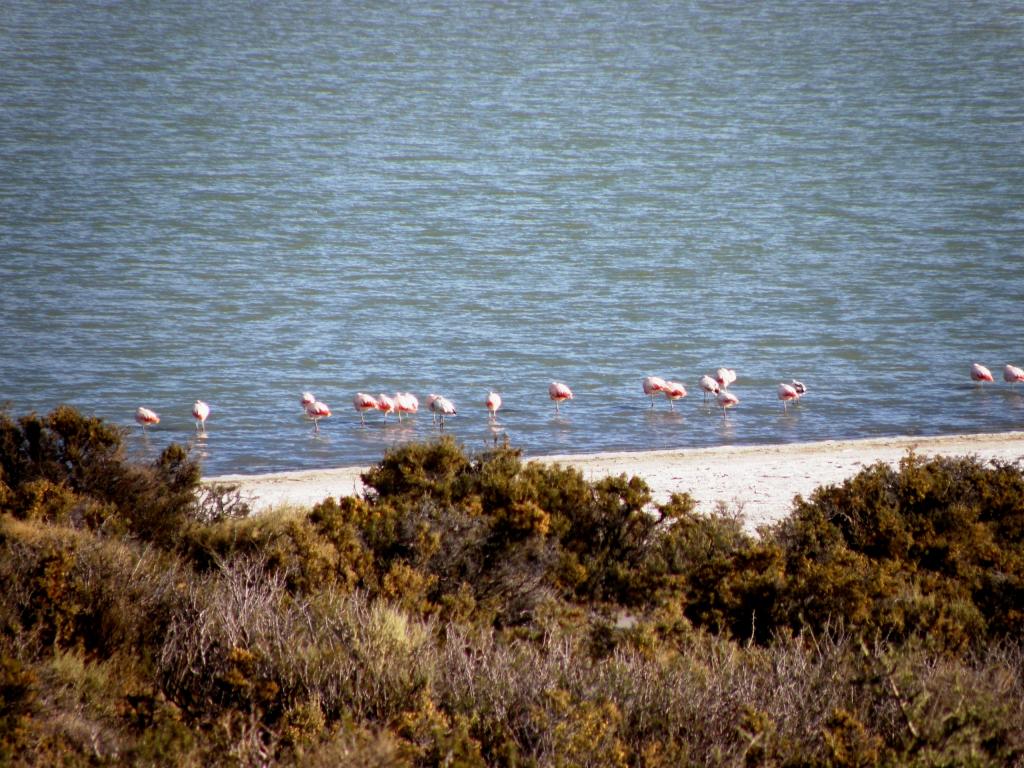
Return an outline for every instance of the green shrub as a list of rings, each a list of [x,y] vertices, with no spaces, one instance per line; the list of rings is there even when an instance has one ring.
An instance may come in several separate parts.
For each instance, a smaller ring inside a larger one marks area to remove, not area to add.
[[[782,626],[821,628],[827,621],[842,618],[849,624],[895,637],[921,636],[940,647],[957,652],[993,639],[1021,634],[1024,626],[1024,476],[1018,466],[998,464],[987,466],[974,458],[925,460],[910,453],[896,470],[878,463],[840,485],[817,489],[808,501],[798,499],[793,514],[774,528],[768,538],[785,552],[786,593],[775,603],[776,621]]]
[[[126,532],[168,547],[176,543],[187,524],[218,507],[231,488],[208,491],[204,498],[199,492],[200,468],[180,445],[172,444],[149,466],[133,464],[125,460],[122,430],[94,417],[85,417],[69,406],[59,406],[43,419],[33,413],[15,422],[6,411],[0,411],[0,510],[21,519],[35,519],[115,534]],[[238,504],[228,507],[237,512]]]

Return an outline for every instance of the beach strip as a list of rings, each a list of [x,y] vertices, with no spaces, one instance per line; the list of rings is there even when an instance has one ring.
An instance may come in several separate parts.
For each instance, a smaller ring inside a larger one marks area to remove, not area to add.
[[[639,476],[649,484],[655,501],[666,501],[673,492],[688,492],[698,501],[698,511],[712,512],[720,502],[741,514],[748,529],[776,521],[790,512],[795,495],[808,496],[818,486],[839,483],[878,461],[894,466],[911,450],[922,456],[973,456],[984,461],[996,460],[1011,463],[1024,459],[1024,431],[992,434],[887,437],[802,443],[625,452],[524,457],[524,461],[534,461],[578,468],[590,482],[611,475]],[[284,506],[309,507],[329,496],[337,497],[363,493],[360,476],[368,467],[364,466],[246,475],[238,474],[204,478],[205,483],[227,483],[238,486],[243,497],[257,513]]]

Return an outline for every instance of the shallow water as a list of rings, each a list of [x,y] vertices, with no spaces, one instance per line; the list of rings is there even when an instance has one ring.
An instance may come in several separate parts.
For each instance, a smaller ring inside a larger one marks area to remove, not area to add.
[[[0,33],[0,397],[17,414],[66,402],[130,428],[132,450],[149,457],[173,440],[193,443],[208,475],[369,463],[390,446],[437,433],[427,413],[401,425],[374,414],[363,428],[349,401],[356,391],[444,393],[460,408],[445,429],[474,449],[493,439],[482,402],[490,387],[504,395],[499,436],[533,454],[1024,429],[1024,387],[972,385],[969,364],[1024,364],[1019,321],[1024,311],[1024,14],[1014,2],[880,4],[586,3],[509,2],[493,9],[442,0],[431,4],[270,3],[15,4]],[[726,417],[701,402],[697,379],[721,365],[737,368],[740,405]],[[682,381],[691,392],[670,411],[663,400],[652,411],[639,386],[648,373]],[[335,410],[316,436],[297,403],[309,389]],[[811,392],[787,412],[775,398],[776,383],[794,377],[807,382]],[[552,378],[567,382],[577,394],[557,418],[545,392]],[[205,438],[196,440],[189,407],[199,397],[213,408]],[[161,413],[162,423],[143,437],[131,417],[141,403]]]

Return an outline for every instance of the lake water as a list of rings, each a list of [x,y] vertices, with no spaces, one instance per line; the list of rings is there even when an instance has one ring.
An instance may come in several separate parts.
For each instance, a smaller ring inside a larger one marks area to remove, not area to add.
[[[0,395],[15,415],[66,403],[129,428],[132,452],[150,457],[171,441],[190,443],[210,475],[372,463],[390,446],[438,434],[427,411],[401,425],[373,414],[362,428],[350,398],[357,392],[445,393],[460,409],[445,429],[474,450],[492,440],[483,401],[491,387],[502,393],[501,430],[529,455],[1024,429],[1024,384],[1015,390],[999,378],[1004,363],[1024,364],[1024,8],[1014,0],[963,2],[455,2],[29,2],[7,4],[0,42]],[[697,379],[721,365],[736,368],[739,405],[727,415],[702,404]],[[682,381],[691,392],[670,411],[663,400],[652,410],[639,385],[648,373]],[[316,436],[298,403],[308,389],[335,410]],[[811,388],[798,407],[781,408],[775,385],[796,376]],[[552,378],[567,382],[577,394],[557,418],[545,391]],[[189,409],[197,397],[212,405],[207,437],[197,441]],[[144,438],[132,419],[138,404],[157,410],[163,421]],[[998,383],[976,388],[967,375],[974,360],[990,365]]]

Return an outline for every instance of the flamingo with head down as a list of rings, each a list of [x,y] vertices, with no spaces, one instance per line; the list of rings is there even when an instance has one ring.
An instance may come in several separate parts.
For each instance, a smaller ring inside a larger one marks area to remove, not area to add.
[[[378,409],[378,400],[371,395],[360,392],[353,397],[353,405],[355,409],[360,415],[361,424],[365,426],[365,412]]]
[[[1003,376],[1005,382],[1013,384],[1020,382],[1024,382],[1024,370],[1016,366],[1008,364],[1004,367]]]
[[[201,400],[196,400],[192,409],[192,414],[196,422],[196,429],[199,430],[201,428],[202,433],[205,434],[205,422],[211,412],[208,404]]]
[[[704,393],[704,402],[706,402],[709,394],[716,395],[720,392],[720,386],[715,378],[714,378],[709,375],[703,375],[700,380],[700,385]]]
[[[496,392],[489,392],[485,401],[485,405],[488,411],[488,417],[490,422],[495,422],[497,417],[496,415],[502,404],[502,397]]]
[[[777,393],[778,399],[782,401],[784,406],[784,411],[788,410],[788,402],[790,401],[799,399],[800,394],[793,385],[784,383],[779,383]]]
[[[666,382],[663,378],[656,376],[646,376],[642,382],[642,387],[644,394],[650,397],[652,409],[654,406],[654,397],[657,393],[665,391]]]
[[[314,431],[319,434],[319,420],[323,418],[328,418],[332,415],[329,407],[324,403],[320,401],[315,401],[305,406],[305,415],[314,422]]]
[[[443,396],[431,394],[428,398],[428,403],[432,413],[439,417],[440,421],[440,428],[443,429],[446,416],[452,416],[457,414],[455,405],[447,398]]]
[[[385,421],[387,415],[390,413],[394,413],[398,410],[394,398],[382,393],[377,396],[377,409],[383,412]]]
[[[564,383],[556,381],[552,381],[548,386],[549,398],[555,403],[556,413],[559,414],[559,404],[564,401],[573,399],[573,394],[570,388]]]
[[[160,421],[160,417],[152,410],[145,407],[139,406],[136,411],[134,417],[136,422],[143,428],[144,434],[147,426],[158,424]]]
[[[974,363],[971,368],[970,375],[972,380],[979,384],[985,382],[993,382],[993,376],[988,368],[978,363]]]
[[[723,390],[719,392],[716,399],[718,403],[723,409],[723,416],[727,414],[727,409],[736,406],[739,402],[739,398],[735,395],[723,389]]]
[[[687,396],[687,392],[685,388],[681,383],[668,380],[662,390],[668,401],[671,409],[674,410],[674,401],[683,398]]]

